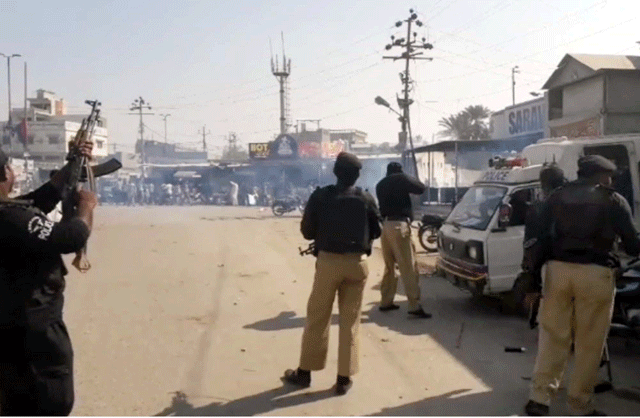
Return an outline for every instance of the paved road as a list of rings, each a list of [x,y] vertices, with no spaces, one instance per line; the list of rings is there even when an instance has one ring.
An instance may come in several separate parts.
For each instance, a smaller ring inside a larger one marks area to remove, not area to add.
[[[435,315],[430,321],[406,318],[406,297],[398,296],[402,310],[381,314],[377,309],[382,263],[378,249],[370,260],[371,273],[365,294],[362,332],[361,369],[348,396],[334,397],[330,388],[335,382],[337,333],[333,325],[328,369],[314,374],[311,389],[292,392],[278,380],[285,368],[296,368],[306,303],[313,279],[314,258],[298,256],[297,247],[305,244],[299,233],[299,214],[276,219],[269,212],[251,208],[190,207],[186,208],[150,208],[99,207],[95,227],[88,251],[94,267],[86,276],[74,271],[68,277],[66,316],[76,353],[76,415],[512,415],[522,413],[535,354],[536,334],[528,330],[523,319],[501,314],[494,305],[475,301],[440,278],[422,278],[423,306]],[[625,348],[621,341],[613,344],[615,378],[621,387],[639,386],[639,348]],[[636,392],[623,390],[598,397],[604,410],[612,414],[637,414],[640,404]],[[504,346],[526,346],[526,353],[505,354]],[[551,411],[559,415],[566,412],[561,403]]]

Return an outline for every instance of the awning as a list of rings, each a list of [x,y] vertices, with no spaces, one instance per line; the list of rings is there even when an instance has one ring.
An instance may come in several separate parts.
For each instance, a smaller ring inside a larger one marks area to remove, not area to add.
[[[179,178],[201,178],[201,175],[197,174],[197,172],[193,171],[177,171],[174,175],[174,177]]]

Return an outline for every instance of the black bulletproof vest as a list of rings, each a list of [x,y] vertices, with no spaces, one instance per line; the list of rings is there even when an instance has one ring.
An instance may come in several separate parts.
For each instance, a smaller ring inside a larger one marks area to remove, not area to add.
[[[582,183],[578,181],[569,184],[558,191],[558,204],[554,205],[554,216],[555,222],[553,246],[554,257],[564,259],[568,256],[581,254],[594,257],[594,262],[601,257],[606,257],[612,250],[616,235],[611,222],[610,210],[612,202],[611,191],[601,186]]]
[[[319,210],[319,223],[316,244],[318,250],[336,253],[368,253],[370,249],[370,234],[368,220],[368,204],[360,188],[350,188],[344,191],[340,191],[334,186],[327,186],[323,192],[322,205]]]

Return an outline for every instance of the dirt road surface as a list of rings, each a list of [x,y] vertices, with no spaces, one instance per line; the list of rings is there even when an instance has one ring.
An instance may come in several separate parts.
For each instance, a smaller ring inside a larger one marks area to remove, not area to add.
[[[336,379],[337,325],[333,325],[327,369],[314,373],[311,389],[293,391],[279,381],[284,369],[297,367],[306,306],[314,271],[314,257],[300,257],[297,248],[306,244],[299,232],[300,214],[279,218],[256,208],[188,207],[99,207],[88,252],[94,268],[84,275],[72,270],[68,277],[65,316],[75,348],[76,405],[73,414],[78,415],[518,415],[525,403],[536,350],[536,333],[529,330],[523,318],[505,315],[490,303],[475,301],[440,277],[421,278],[423,307],[435,315],[431,320],[407,319],[405,296],[397,296],[401,309],[387,314],[377,311],[382,264],[378,248],[370,259],[370,273],[364,298],[361,337],[361,370],[350,393],[336,398],[331,389]],[[604,412],[620,415],[633,414],[640,410],[638,346],[627,348],[620,340],[612,342],[614,377],[618,390],[597,397]],[[504,353],[505,346],[526,347],[525,353]],[[554,414],[567,413],[562,401],[551,408]]]

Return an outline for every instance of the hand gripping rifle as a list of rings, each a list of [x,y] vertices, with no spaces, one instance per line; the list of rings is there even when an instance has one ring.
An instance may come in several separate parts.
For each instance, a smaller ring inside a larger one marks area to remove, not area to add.
[[[101,103],[96,100],[92,101],[88,100],[84,102],[91,107],[91,111],[88,117],[83,120],[80,128],[75,138],[70,142],[68,154],[66,158],[69,165],[69,177],[63,188],[62,195],[62,209],[63,219],[67,219],[75,215],[76,211],[76,205],[74,193],[78,188],[80,182],[87,182],[90,191],[95,192],[95,178],[104,175],[112,173],[122,167],[121,163],[117,159],[112,159],[102,164],[94,166],[89,166],[87,158],[81,154],[81,146],[85,143],[91,141],[97,124],[99,120],[100,109]],[[76,254],[76,257],[72,263],[80,272],[85,273],[90,269],[91,265],[86,256],[86,245],[81,251]]]
[[[301,256],[308,255],[315,255],[315,242],[312,241],[305,250],[300,247],[298,249]]]

